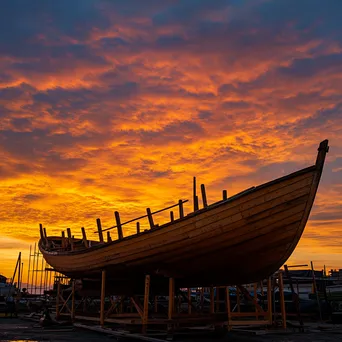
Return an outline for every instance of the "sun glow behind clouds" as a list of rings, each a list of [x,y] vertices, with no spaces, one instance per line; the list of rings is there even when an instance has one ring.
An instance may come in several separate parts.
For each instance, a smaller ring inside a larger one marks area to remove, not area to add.
[[[119,210],[124,220],[143,214],[147,206],[156,209],[191,197],[191,183],[193,174],[206,184],[209,202],[219,200],[223,188],[231,194],[313,164],[318,142],[329,137],[331,147],[319,191],[309,224],[298,247],[289,262],[306,263],[313,258],[318,266],[339,267],[342,260],[340,248],[336,241],[342,230],[342,144],[340,139],[342,128],[342,64],[340,3],[335,1],[325,5],[317,1],[257,1],[241,2],[199,0],[195,2],[153,1],[47,1],[44,6],[26,6],[15,0],[5,1],[0,16],[0,31],[9,33],[0,37],[0,134],[1,148],[0,252],[7,255],[1,270],[9,277],[18,252],[38,239],[38,223],[43,223],[49,234],[59,234],[60,230],[71,227],[77,236],[84,225],[90,237],[94,237],[95,219],[100,216],[106,226],[113,225],[113,210]],[[8,249],[9,240],[15,248]],[[134,225],[125,232],[133,232]]]

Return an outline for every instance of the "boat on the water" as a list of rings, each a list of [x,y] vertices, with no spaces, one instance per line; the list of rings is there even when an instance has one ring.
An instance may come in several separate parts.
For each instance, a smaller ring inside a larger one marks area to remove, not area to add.
[[[184,201],[179,201],[179,219],[172,216],[170,222],[159,226],[154,224],[151,210],[146,210],[151,228],[123,238],[120,216],[116,211],[117,226],[112,227],[118,229],[118,239],[105,241],[102,236],[103,231],[98,219],[100,241],[88,241],[83,229],[83,239],[74,239],[69,230],[67,236],[47,236],[44,228],[40,228],[41,238],[39,242],[39,248],[47,262],[57,271],[73,279],[94,280],[101,280],[101,271],[106,269],[107,281],[114,293],[126,293],[135,291],[144,284],[143,280],[146,274],[151,275],[151,286],[156,285],[167,284],[168,278],[174,278],[178,287],[187,287],[251,283],[268,277],[282,266],[293,252],[306,226],[319,184],[328,147],[328,140],[324,140],[319,145],[316,163],[311,166],[261,185],[254,187],[228,198],[223,193],[223,199],[210,205],[206,203],[205,192],[202,191],[204,207],[198,210],[198,197],[194,195],[195,210],[188,215],[184,215],[183,206]]]

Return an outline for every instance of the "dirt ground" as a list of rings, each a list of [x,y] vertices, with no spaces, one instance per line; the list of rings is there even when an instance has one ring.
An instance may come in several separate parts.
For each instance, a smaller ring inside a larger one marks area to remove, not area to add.
[[[40,327],[38,323],[29,321],[25,321],[19,318],[0,318],[0,341],[17,341],[21,340],[32,341],[51,341],[55,342],[64,341],[68,342],[87,341],[116,341],[115,337],[85,330],[76,329],[71,326],[59,327],[48,327],[44,328]],[[337,329],[333,331],[325,332],[316,330],[316,331],[301,333],[289,331],[285,333],[270,333],[263,335],[252,335],[251,333],[235,332],[228,333],[224,336],[219,338],[211,334],[203,333],[199,335],[176,336],[175,341],[193,342],[197,341],[204,342],[209,342],[213,341],[220,342],[239,342],[243,341],[260,342],[270,342],[274,341],[281,342],[342,342],[342,329]],[[124,339],[127,341],[134,341],[131,339]]]

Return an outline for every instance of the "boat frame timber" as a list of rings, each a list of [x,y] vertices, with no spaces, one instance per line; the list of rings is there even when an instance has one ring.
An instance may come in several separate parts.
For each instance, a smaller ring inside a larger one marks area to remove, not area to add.
[[[100,282],[102,270],[106,270],[108,279],[112,279],[113,290],[137,293],[134,284],[142,281],[147,273],[160,280],[153,282],[159,286],[166,285],[167,278],[173,277],[181,287],[239,284],[254,282],[268,277],[282,266],[292,253],[303,232],[313,205],[328,150],[328,139],[320,143],[315,165],[311,166],[264,184],[246,190],[238,194],[195,211],[185,216],[182,207],[183,200],[179,202],[180,217],[174,220],[171,214],[171,222],[159,226],[154,224],[151,209],[146,209],[151,229],[127,237],[123,237],[119,213],[115,213],[117,224],[109,229],[118,228],[119,239],[105,242],[100,238],[100,242],[85,240],[85,233],[82,239],[74,239],[68,229],[68,239],[54,236],[47,237],[44,229],[40,226],[41,237],[39,247],[47,262],[59,272],[71,278],[92,279]],[[104,230],[98,220],[98,230],[100,237]],[[61,247],[53,249],[51,244],[56,244]],[[132,222],[138,219],[127,221]]]

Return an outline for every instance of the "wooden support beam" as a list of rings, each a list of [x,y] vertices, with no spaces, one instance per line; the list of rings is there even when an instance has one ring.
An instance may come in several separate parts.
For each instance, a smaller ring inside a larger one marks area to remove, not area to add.
[[[147,208],[146,210],[149,223],[150,227],[150,229],[153,229],[155,227],[153,219],[152,213],[150,208]]]
[[[257,294],[257,283],[254,283],[253,286],[253,296],[255,300],[256,304],[258,299]],[[256,319],[258,319],[258,310],[256,306],[255,309]]]
[[[47,233],[46,228],[43,228],[43,231],[45,239],[47,239]]]
[[[100,242],[102,243],[104,242],[102,228],[101,222],[100,218],[98,218],[96,219],[98,232]]]
[[[220,310],[220,302],[219,293],[219,289],[220,288],[216,287],[216,312],[217,314]]]
[[[182,200],[179,200],[179,217],[182,218],[184,217],[184,213],[183,202]]]
[[[231,312],[230,301],[230,299],[229,288],[227,285],[226,290],[226,304],[227,314],[228,326],[228,330],[229,332],[232,328]]]
[[[239,313],[241,311],[240,302],[240,290],[238,286],[237,285],[236,289],[237,303],[237,307]]]
[[[312,261],[309,263],[311,264],[311,268],[313,281],[314,293],[315,293],[318,307],[319,315],[320,315],[320,319],[322,322],[322,312],[321,308],[319,295],[317,287],[316,279],[314,271],[314,266]],[[298,294],[299,296],[299,293]]]
[[[105,312],[105,292],[106,274],[106,270],[102,270],[101,290],[101,294],[100,311],[100,325],[103,326],[104,326]]]
[[[68,228],[67,229],[68,240],[72,251],[74,250],[73,237],[72,239],[71,230],[72,229]]]
[[[81,228],[82,233],[83,243],[86,248],[90,247],[89,246],[89,245],[86,234],[84,227]]]
[[[198,204],[198,198],[196,194],[196,177],[193,177],[193,197],[194,211],[197,211],[199,209]]]
[[[74,322],[75,318],[75,280],[72,280],[72,301],[71,318],[72,322]]]
[[[141,319],[143,316],[143,308],[140,301],[138,296],[134,296],[136,297],[131,297],[131,301],[136,309]]]
[[[60,311],[59,307],[60,301],[60,288],[61,290],[60,284],[60,280],[57,280],[57,288],[56,305],[56,319],[58,320],[60,317]]]
[[[282,271],[279,271],[278,276],[278,280],[280,300],[280,304],[282,321],[282,326],[285,330],[287,326],[286,316],[286,312],[284,295],[283,276]]]
[[[65,236],[65,232],[63,231],[62,230],[61,237],[62,235],[61,244],[62,248],[65,248],[66,246]]]
[[[146,275],[145,278],[145,284],[144,303],[143,309],[142,326],[142,333],[145,334],[146,334],[148,321],[148,317],[149,299],[150,281],[150,275]]]
[[[227,198],[227,190],[223,190],[223,200],[227,200],[228,196]]]
[[[192,300],[191,295],[191,288],[189,288],[187,289],[188,301],[188,314],[191,314],[191,298]]]
[[[210,314],[214,314],[215,310],[215,305],[214,292],[214,288],[212,285],[210,288]]]
[[[154,312],[157,313],[158,311],[158,296],[155,295],[154,298]]]
[[[207,200],[205,186],[204,184],[201,184],[201,189],[202,197],[203,207],[206,208],[207,208],[208,204],[207,205]]]
[[[268,320],[269,320],[271,325],[273,324],[273,320],[272,305],[272,284],[271,277],[269,277],[267,281],[267,292],[268,310]]]
[[[107,231],[107,242],[111,242],[112,241],[111,236],[109,231]]]
[[[71,229],[69,228],[67,228],[67,235],[70,243],[71,238],[72,240]]]
[[[173,211],[170,211],[170,221],[173,222],[174,222],[174,215]]]
[[[175,295],[174,288],[174,278],[169,278],[169,295],[168,312],[168,319],[171,320],[172,320],[172,318],[174,310],[174,293]]]
[[[44,242],[45,238],[44,240],[44,234],[42,224],[39,224],[40,234],[41,241],[42,239]]]
[[[139,234],[140,232],[140,222],[136,222],[136,233]]]
[[[118,238],[119,240],[123,239],[123,234],[121,222],[120,217],[120,215],[118,211],[115,211],[115,217],[117,226]]]

